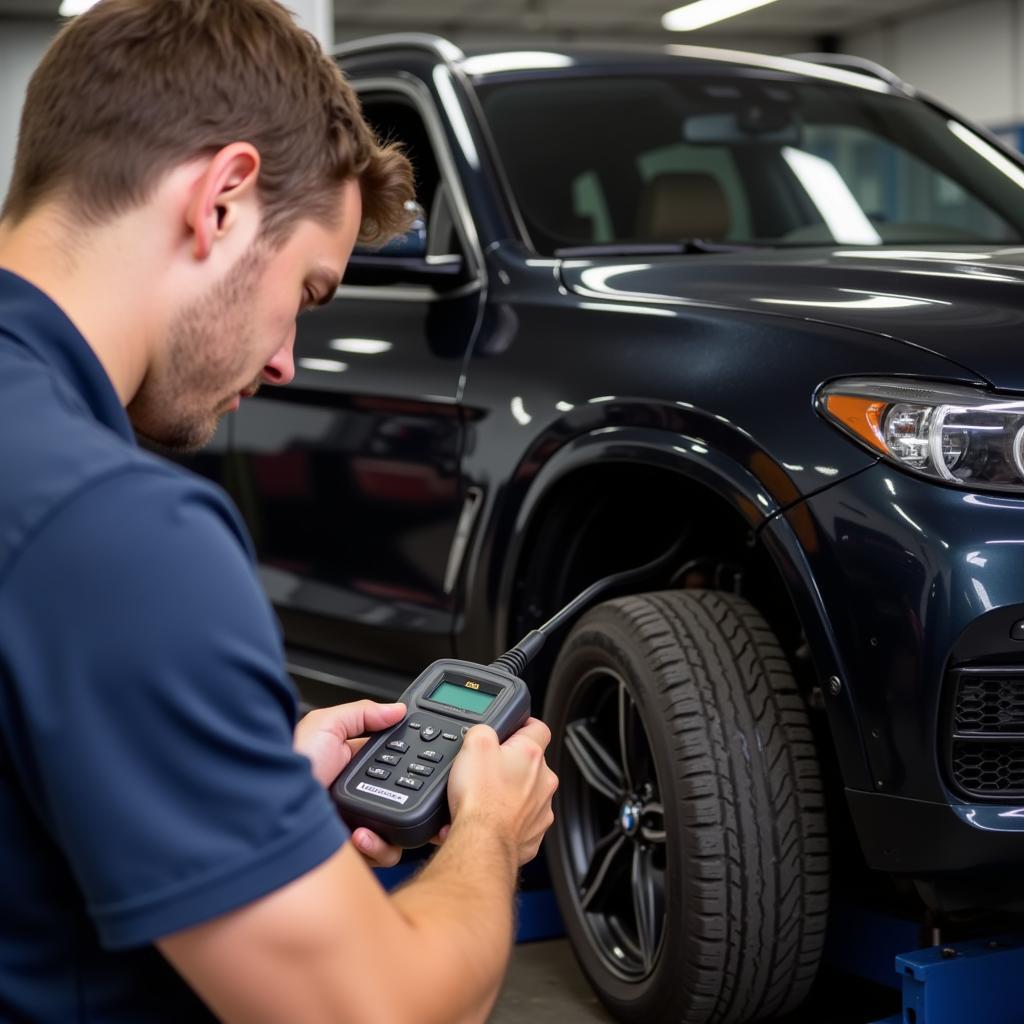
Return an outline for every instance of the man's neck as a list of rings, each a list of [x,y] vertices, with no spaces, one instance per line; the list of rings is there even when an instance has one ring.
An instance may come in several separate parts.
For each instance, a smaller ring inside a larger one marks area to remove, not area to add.
[[[146,277],[148,268],[145,254],[138,253],[140,234],[121,222],[98,228],[72,226],[55,206],[42,207],[14,225],[0,221],[0,267],[21,276],[47,294],[73,322],[97,356],[123,404],[127,405],[142,383],[150,356],[148,351],[155,311],[147,306],[147,296],[152,295]]]

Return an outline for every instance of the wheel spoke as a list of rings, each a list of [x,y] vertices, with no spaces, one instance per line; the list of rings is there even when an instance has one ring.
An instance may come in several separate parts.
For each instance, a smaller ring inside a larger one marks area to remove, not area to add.
[[[661,803],[651,799],[641,807],[640,815],[641,825],[640,833],[644,840],[650,843],[664,844],[666,840],[664,821],[664,810]]]
[[[609,799],[616,802],[620,801],[624,792],[624,781],[622,773],[616,761],[592,731],[588,720],[581,719],[567,725],[565,737],[565,745],[585,781],[594,789]]]
[[[615,830],[602,838],[596,845],[586,871],[579,887],[579,892],[582,908],[585,912],[594,911],[603,904],[619,875],[624,872],[626,866],[623,854],[627,852],[627,842],[625,836]]]
[[[651,969],[657,948],[664,912],[663,881],[661,873],[652,865],[652,848],[638,843],[634,848],[632,860],[631,883],[635,911],[639,952],[645,969]]]
[[[634,788],[633,784],[632,765],[634,763],[633,736],[635,708],[624,683],[620,682],[618,689],[618,726],[621,769],[625,784],[625,788],[631,792]]]

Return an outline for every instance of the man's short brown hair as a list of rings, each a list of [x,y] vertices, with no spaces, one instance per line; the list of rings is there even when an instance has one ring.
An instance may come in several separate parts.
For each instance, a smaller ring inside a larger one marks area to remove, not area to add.
[[[331,221],[336,215],[339,185],[352,177],[360,181],[363,203],[362,241],[379,242],[407,229],[405,203],[413,197],[411,170],[398,147],[380,144],[363,119],[358,98],[334,62],[275,0],[104,0],[62,29],[30,81],[23,113],[13,176],[2,214],[17,222],[42,201],[60,196],[77,219],[98,224],[143,202],[164,174],[181,163],[239,141],[250,142],[262,155],[258,186],[263,209],[263,236],[282,241],[301,217]]]

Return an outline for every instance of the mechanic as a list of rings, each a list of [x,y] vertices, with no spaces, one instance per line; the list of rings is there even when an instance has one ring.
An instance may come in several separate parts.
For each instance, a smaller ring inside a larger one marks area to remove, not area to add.
[[[60,32],[29,85],[11,186],[0,226],[0,1021],[113,1022],[222,1020],[245,1022],[451,1022],[485,1020],[510,956],[517,869],[534,856],[549,824],[555,779],[543,760],[549,732],[534,719],[502,745],[485,725],[470,730],[450,776],[451,827],[439,850],[415,880],[389,897],[367,866],[394,863],[399,853],[363,828],[349,837],[325,791],[365,734],[397,723],[405,708],[366,701],[311,713],[295,726],[296,696],[285,671],[278,625],[258,584],[249,539],[223,492],[135,444],[133,431],[170,451],[193,449],[210,440],[220,417],[262,384],[286,384],[293,376],[294,321],[300,308],[330,301],[357,238],[384,239],[404,230],[412,175],[404,155],[374,139],[341,72],[275,0],[103,0]]]

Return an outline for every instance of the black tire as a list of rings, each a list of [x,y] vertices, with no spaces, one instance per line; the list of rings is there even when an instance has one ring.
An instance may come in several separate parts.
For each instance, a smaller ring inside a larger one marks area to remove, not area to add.
[[[732,594],[692,590],[645,594],[606,602],[584,616],[567,638],[552,673],[543,716],[553,732],[550,761],[561,779],[547,849],[554,888],[577,958],[601,1000],[618,1020],[640,1024],[748,1024],[788,1013],[803,1001],[816,973],[824,939],[828,897],[828,851],[821,782],[807,714],[782,651],[762,616],[746,601]]]

